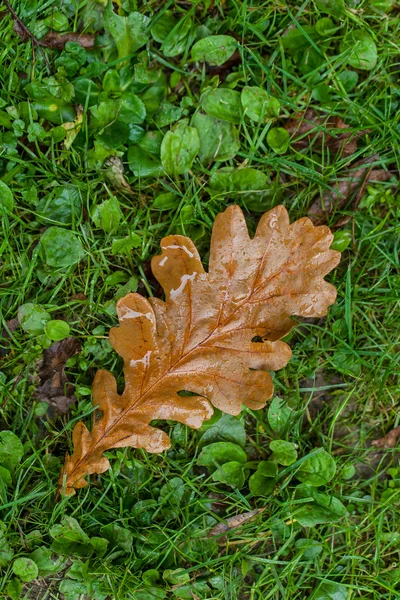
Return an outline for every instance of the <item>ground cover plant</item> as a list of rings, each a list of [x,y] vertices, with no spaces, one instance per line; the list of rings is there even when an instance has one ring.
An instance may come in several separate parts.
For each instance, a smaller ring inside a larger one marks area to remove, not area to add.
[[[1,260],[0,595],[5,598],[122,599],[202,598],[303,599],[398,598],[400,579],[398,522],[400,481],[396,451],[398,416],[398,273],[399,21],[397,5],[389,0],[282,2],[207,1],[203,2],[59,1],[4,2],[1,14],[0,166]],[[119,394],[124,386],[123,362],[109,342],[109,330],[118,324],[116,302],[130,293],[164,300],[163,290],[151,272],[150,261],[167,235],[190,236],[207,271],[212,227],[217,215],[234,203],[242,209],[251,237],[262,214],[283,203],[292,222],[307,215],[318,225],[328,225],[335,234],[331,249],[343,252],[340,264],[327,278],[339,292],[326,317],[296,317],[297,324],[285,338],[294,355],[283,369],[271,374],[275,394],[262,411],[245,405],[239,417],[217,411],[196,431],[172,420],[150,422],[171,438],[171,448],[160,455],[125,447],[104,452],[111,468],[71,496],[56,498],[57,480],[67,452],[72,453],[72,432],[77,422],[96,425],[91,387],[96,372],[104,369],[115,374]]]

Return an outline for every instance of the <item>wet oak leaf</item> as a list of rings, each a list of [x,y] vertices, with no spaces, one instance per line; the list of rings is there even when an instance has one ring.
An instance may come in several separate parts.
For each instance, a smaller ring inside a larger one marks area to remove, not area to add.
[[[85,475],[107,471],[110,462],[102,454],[109,449],[129,446],[157,453],[169,449],[170,441],[166,433],[150,425],[154,419],[171,419],[197,429],[213,413],[212,405],[228,414],[238,415],[243,404],[252,409],[261,409],[273,393],[272,378],[268,371],[282,369],[291,357],[290,346],[279,340],[296,325],[290,316],[322,317],[336,298],[336,289],[322,278],[339,263],[340,253],[329,250],[333,237],[328,227],[315,227],[307,217],[290,224],[286,208],[279,206],[264,214],[259,223],[254,238],[250,239],[242,210],[233,204],[215,220],[211,242],[209,270],[205,272],[196,248],[190,239],[179,235],[167,237],[161,241],[162,254],[152,259],[152,271],[165,291],[165,301],[155,298],[146,299],[137,293],[125,295],[117,304],[120,326],[110,330],[110,342],[124,360],[125,389],[119,396],[114,375],[104,370],[97,372],[93,386],[93,404],[98,407],[91,433],[81,421],[73,431],[74,453],[67,457],[59,482],[67,495],[86,485]],[[194,393],[191,397],[177,395],[184,390]]]

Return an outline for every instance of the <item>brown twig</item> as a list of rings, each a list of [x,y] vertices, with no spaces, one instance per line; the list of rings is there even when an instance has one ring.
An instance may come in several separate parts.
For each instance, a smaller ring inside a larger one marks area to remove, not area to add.
[[[51,71],[51,67],[46,55],[43,50],[41,42],[35,36],[24,23],[7,0],[0,0],[5,6],[12,17],[14,22],[14,30],[23,40],[30,39],[33,46],[37,46],[41,51],[43,55],[47,68]]]

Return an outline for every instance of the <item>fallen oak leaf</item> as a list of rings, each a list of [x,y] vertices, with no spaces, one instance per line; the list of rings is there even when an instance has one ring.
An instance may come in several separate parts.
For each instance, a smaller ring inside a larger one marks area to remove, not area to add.
[[[336,297],[336,289],[322,278],[339,263],[340,253],[329,250],[333,237],[328,227],[315,227],[307,217],[290,224],[286,209],[282,206],[275,207],[261,218],[254,238],[250,239],[243,214],[239,206],[233,205],[215,219],[211,242],[209,270],[205,271],[194,243],[184,236],[169,236],[161,242],[162,254],[152,259],[152,270],[165,292],[166,302],[156,298],[147,299],[136,293],[125,296],[116,304],[120,326],[110,330],[110,343],[124,359],[125,390],[119,396],[114,375],[104,370],[97,372],[93,385],[93,403],[97,408],[91,433],[81,421],[73,429],[74,453],[68,457],[60,477],[60,486],[68,494],[87,485],[85,475],[107,471],[110,462],[102,454],[109,449],[130,446],[158,453],[170,447],[170,441],[166,433],[148,424],[154,419],[171,419],[196,429],[213,414],[211,404],[229,414],[238,415],[243,404],[254,410],[262,408],[273,393],[272,379],[267,370],[277,370],[286,365],[291,356],[290,346],[280,340],[295,326],[291,316],[324,316]],[[197,394],[193,396],[178,396],[184,390]]]
[[[390,431],[383,437],[372,441],[372,445],[378,448],[395,448],[400,437],[400,425]]]

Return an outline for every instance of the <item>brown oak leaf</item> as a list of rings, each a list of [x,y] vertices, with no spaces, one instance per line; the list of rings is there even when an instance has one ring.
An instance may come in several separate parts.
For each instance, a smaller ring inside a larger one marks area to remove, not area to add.
[[[152,259],[152,271],[165,291],[165,302],[156,298],[147,299],[136,293],[125,296],[117,304],[120,326],[110,330],[110,343],[124,359],[125,388],[121,396],[117,391],[116,380],[110,372],[102,370],[97,373],[93,386],[93,404],[97,407],[91,432],[81,421],[73,429],[74,453],[68,456],[59,482],[67,494],[86,485],[85,475],[107,471],[110,462],[102,454],[109,449],[129,446],[157,453],[169,448],[170,441],[166,433],[150,425],[154,419],[172,419],[196,429],[213,414],[212,405],[229,414],[238,415],[243,404],[252,409],[261,409],[273,393],[272,379],[268,371],[282,369],[291,357],[290,346],[279,340],[296,325],[291,316],[322,317],[336,298],[336,289],[322,278],[339,263],[340,253],[329,250],[333,237],[327,226],[315,227],[307,217],[290,224],[286,209],[279,205],[261,217],[254,238],[250,238],[242,211],[234,204],[216,217],[213,229],[208,273],[204,269],[196,248],[190,239],[179,235],[166,237],[161,243],[162,254]],[[177,395],[181,391],[192,392],[192,396]]]

